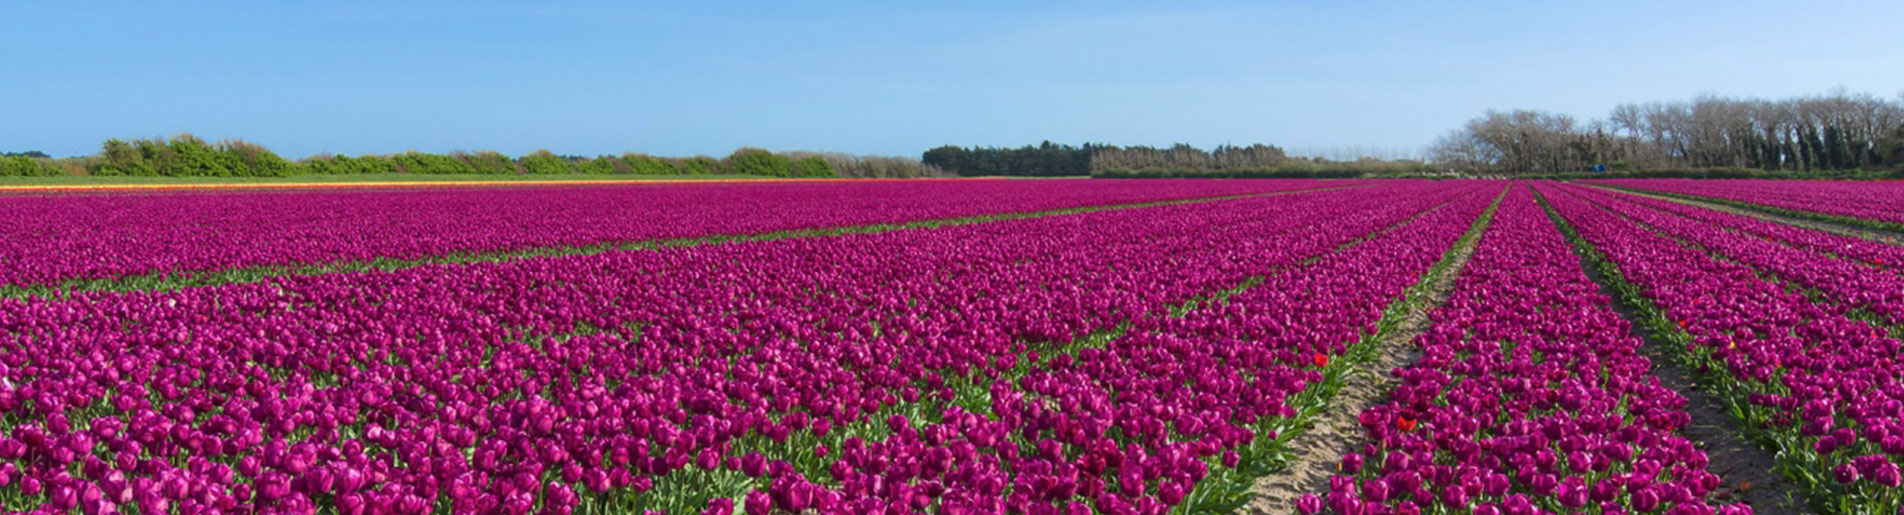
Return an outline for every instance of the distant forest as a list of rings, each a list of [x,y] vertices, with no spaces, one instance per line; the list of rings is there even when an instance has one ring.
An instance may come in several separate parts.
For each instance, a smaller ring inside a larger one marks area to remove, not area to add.
[[[1221,145],[1207,150],[1181,143],[1167,147],[1043,143],[1014,148],[942,146],[925,151],[920,159],[742,148],[726,156],[659,157],[636,153],[587,157],[538,152],[514,157],[491,151],[348,156],[321,155],[290,161],[257,144],[235,139],[210,143],[186,133],[174,137],[106,141],[97,155],[56,159],[36,151],[0,153],[0,176],[52,176],[56,175],[234,177],[400,173],[415,174],[467,174],[738,175],[780,177],[902,178],[956,176],[1237,177],[1523,176],[1607,173],[1637,176],[1730,177],[1796,177],[1904,175],[1904,100],[1835,91],[1827,94],[1774,100],[1702,96],[1686,101],[1620,104],[1604,118],[1581,122],[1569,115],[1528,109],[1487,112],[1433,142],[1422,159],[1294,157],[1273,144]]]
[[[1348,177],[1373,174],[1419,174],[1433,172],[1433,167],[1416,160],[1363,158],[1351,161],[1338,161],[1315,157],[1292,157],[1277,145],[1255,144],[1245,147],[1223,145],[1207,150],[1181,143],[1168,147],[1120,146],[1087,143],[1079,147],[1046,141],[1039,145],[1014,148],[941,146],[924,152],[922,162],[962,176],[1073,176],[1128,177]]]

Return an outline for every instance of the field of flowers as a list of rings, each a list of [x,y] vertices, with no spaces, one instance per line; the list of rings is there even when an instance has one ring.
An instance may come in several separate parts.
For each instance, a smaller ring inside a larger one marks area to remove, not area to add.
[[[27,285],[78,279],[284,265],[310,265],[381,258],[400,260],[449,254],[605,245],[652,240],[906,222],[1294,190],[1353,186],[1355,181],[1262,180],[1258,181],[1096,181],[1051,188],[1024,181],[941,181],[917,184],[887,182],[681,185],[625,187],[560,187],[433,189],[340,189],[294,192],[204,193],[17,195],[0,204],[0,285]]]
[[[1300,511],[1314,514],[1325,506],[1334,513],[1398,512],[1503,514],[1560,513],[1575,511],[1661,513],[1714,512],[1710,494],[1721,479],[1706,471],[1707,455],[1674,431],[1687,422],[1684,397],[1649,380],[1650,362],[1637,351],[1641,343],[1586,274],[1570,245],[1542,210],[1530,189],[1523,185],[1510,192],[1456,283],[1453,295],[1433,315],[1434,325],[1416,340],[1424,355],[1418,363],[1395,373],[1403,380],[1387,402],[1359,413],[1369,444],[1346,457],[1325,501],[1311,496]],[[1718,513],[1751,512],[1741,505],[1722,505]]]
[[[1691,425],[1690,410],[1715,409],[1798,485],[1794,500],[1811,512],[1892,515],[1904,508],[1904,270],[1899,246],[1625,191],[1709,187],[1669,181],[1607,185],[1514,181],[1096,180],[990,181],[37,194],[0,197],[0,455],[0,510],[50,513],[908,513],[1141,514],[1237,512],[1297,459],[1302,437],[1334,416],[1360,422],[1332,478],[1278,511],[1334,514],[1781,513],[1736,500]],[[1719,407],[1701,406],[1653,375],[1663,366],[1690,373]],[[1373,405],[1350,405],[1337,391],[1387,374],[1395,382]],[[1778,184],[1734,193],[1769,205],[1781,196],[1828,195]],[[1418,352],[1403,368],[1372,370],[1378,353]]]
[[[1828,219],[1875,226],[1892,230],[1904,229],[1904,182],[1858,182],[1747,180],[1626,179],[1590,181],[1596,184],[1705,199],[1803,216],[1815,216]]]

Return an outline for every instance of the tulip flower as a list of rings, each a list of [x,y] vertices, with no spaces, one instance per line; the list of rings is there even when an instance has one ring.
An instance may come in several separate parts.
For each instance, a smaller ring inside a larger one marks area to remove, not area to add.
[[[1310,515],[1322,512],[1323,504],[1321,498],[1311,492],[1300,497],[1296,501],[1296,507],[1298,512],[1306,515]]]

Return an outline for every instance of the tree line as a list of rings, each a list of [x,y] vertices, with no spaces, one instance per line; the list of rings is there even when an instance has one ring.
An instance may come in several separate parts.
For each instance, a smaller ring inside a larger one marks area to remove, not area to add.
[[[1165,148],[1142,146],[1119,147],[1109,146],[1100,147],[1093,155],[1091,174],[1098,177],[1136,177],[1153,178],[1176,177],[1261,178],[1290,177],[1345,177],[1424,174],[1431,171],[1422,161],[1410,159],[1385,159],[1363,156],[1347,160],[1335,160],[1317,156],[1291,156],[1281,147],[1259,143],[1246,146],[1220,145],[1207,151],[1184,143]]]
[[[1397,175],[1418,174],[1432,171],[1423,162],[1406,159],[1387,160],[1365,157],[1347,161],[1338,161],[1315,157],[1293,157],[1278,146],[1263,144],[1244,146],[1220,145],[1207,151],[1182,142],[1168,147],[1124,146],[1090,143],[1076,146],[1046,142],[1018,147],[963,147],[948,145],[926,151],[920,161],[960,176],[1075,176],[1160,178],[1171,177],[1344,177],[1391,174]]]
[[[1904,166],[1904,101],[1838,91],[1822,95],[1773,100],[1702,96],[1686,101],[1620,104],[1605,118],[1581,123],[1569,115],[1533,110],[1489,111],[1439,139],[1428,149],[1430,158],[1438,167],[1474,174],[1522,174],[1583,172],[1592,170],[1631,171],[1715,170],[1743,176],[1756,172],[1805,172],[1890,169]]]
[[[258,144],[236,139],[209,142],[187,133],[169,137],[106,141],[97,155],[56,160],[38,151],[0,154],[0,176],[47,176],[70,175],[193,177],[278,177],[308,175],[409,174],[557,175],[570,174],[618,175],[739,175],[796,178],[895,178],[934,177],[944,174],[939,169],[909,158],[805,152],[776,152],[744,146],[723,158],[704,156],[677,158],[634,153],[590,157],[554,154],[543,149],[517,158],[492,151],[436,153],[408,152],[398,154],[349,156],[322,154],[295,161],[288,160]]]
[[[1104,146],[1089,143],[1079,146],[1044,141],[1040,144],[1016,148],[1002,147],[963,147],[951,145],[940,146],[923,152],[922,162],[960,176],[1082,176],[1091,173],[1093,154]]]
[[[1167,147],[1043,143],[1019,147],[941,146],[925,151],[920,159],[741,148],[725,157],[660,157],[637,153],[591,157],[554,154],[544,150],[514,158],[494,151],[349,156],[317,155],[292,162],[257,144],[235,139],[210,143],[186,133],[174,137],[105,141],[98,155],[54,160],[41,152],[0,153],[0,176],[49,176],[54,175],[264,177],[315,174],[461,174],[742,175],[776,177],[902,178],[952,176],[1243,177],[1308,177],[1562,174],[1603,171],[1700,177],[1815,176],[1892,169],[1904,171],[1904,100],[1840,92],[1775,100],[1706,95],[1683,101],[1620,104],[1604,118],[1582,122],[1567,114],[1525,109],[1486,112],[1430,144],[1426,160],[1403,158],[1293,156],[1274,144],[1222,145],[1206,150],[1180,143]]]

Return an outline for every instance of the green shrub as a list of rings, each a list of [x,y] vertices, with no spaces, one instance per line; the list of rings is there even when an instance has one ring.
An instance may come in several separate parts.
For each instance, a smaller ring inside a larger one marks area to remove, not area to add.
[[[468,164],[475,173],[497,175],[511,175],[519,173],[516,161],[498,152],[492,151],[482,151],[471,154],[453,151],[452,156],[457,158]]]
[[[593,159],[583,161],[579,161],[572,163],[577,173],[590,174],[606,174],[625,173],[617,170],[617,164],[619,160],[611,156],[599,156]]]
[[[175,157],[166,164],[170,166],[161,169],[160,174],[170,176],[211,177],[227,177],[242,175],[242,164],[235,155],[222,152],[201,140],[188,134],[182,134],[171,139],[167,145],[173,153]]]
[[[149,164],[145,162],[142,152],[131,143],[117,139],[109,139],[102,144],[100,159],[88,166],[88,174],[104,176],[145,176],[156,175],[156,170]]]
[[[628,169],[628,173],[639,175],[672,175],[682,173],[674,164],[662,159],[644,154],[629,153],[624,155],[619,159]]]
[[[763,149],[748,147],[742,147],[731,154],[722,162],[727,173],[776,177],[788,177],[793,175],[792,161],[784,156],[777,155]]]
[[[293,163],[283,158],[261,145],[234,139],[220,142],[215,149],[224,156],[223,162],[227,164],[229,170],[233,175],[259,177],[293,176],[300,172]]]
[[[704,156],[697,156],[681,160],[679,166],[680,173],[690,175],[699,175],[718,174],[723,173],[720,162],[712,158]]]
[[[534,153],[524,156],[520,160],[525,173],[533,175],[571,174],[574,170],[569,160],[551,153],[546,150],[539,150]]]
[[[390,159],[383,156],[373,155],[367,155],[350,158],[350,165],[347,169],[349,173],[362,174],[383,174],[396,173],[398,169],[396,163]]]
[[[793,162],[794,177],[836,177],[837,173],[829,162],[823,157],[815,155],[802,158]]]
[[[40,171],[41,166],[35,159],[22,156],[0,158],[0,176],[18,177],[42,175]]]
[[[358,157],[342,156],[323,156],[308,158],[301,162],[305,173],[330,175],[385,174],[394,173],[398,170],[395,162],[381,156],[367,155]]]
[[[447,155],[422,153],[413,151],[398,155],[392,159],[401,173],[420,174],[469,174],[476,173],[475,169],[465,162]]]

